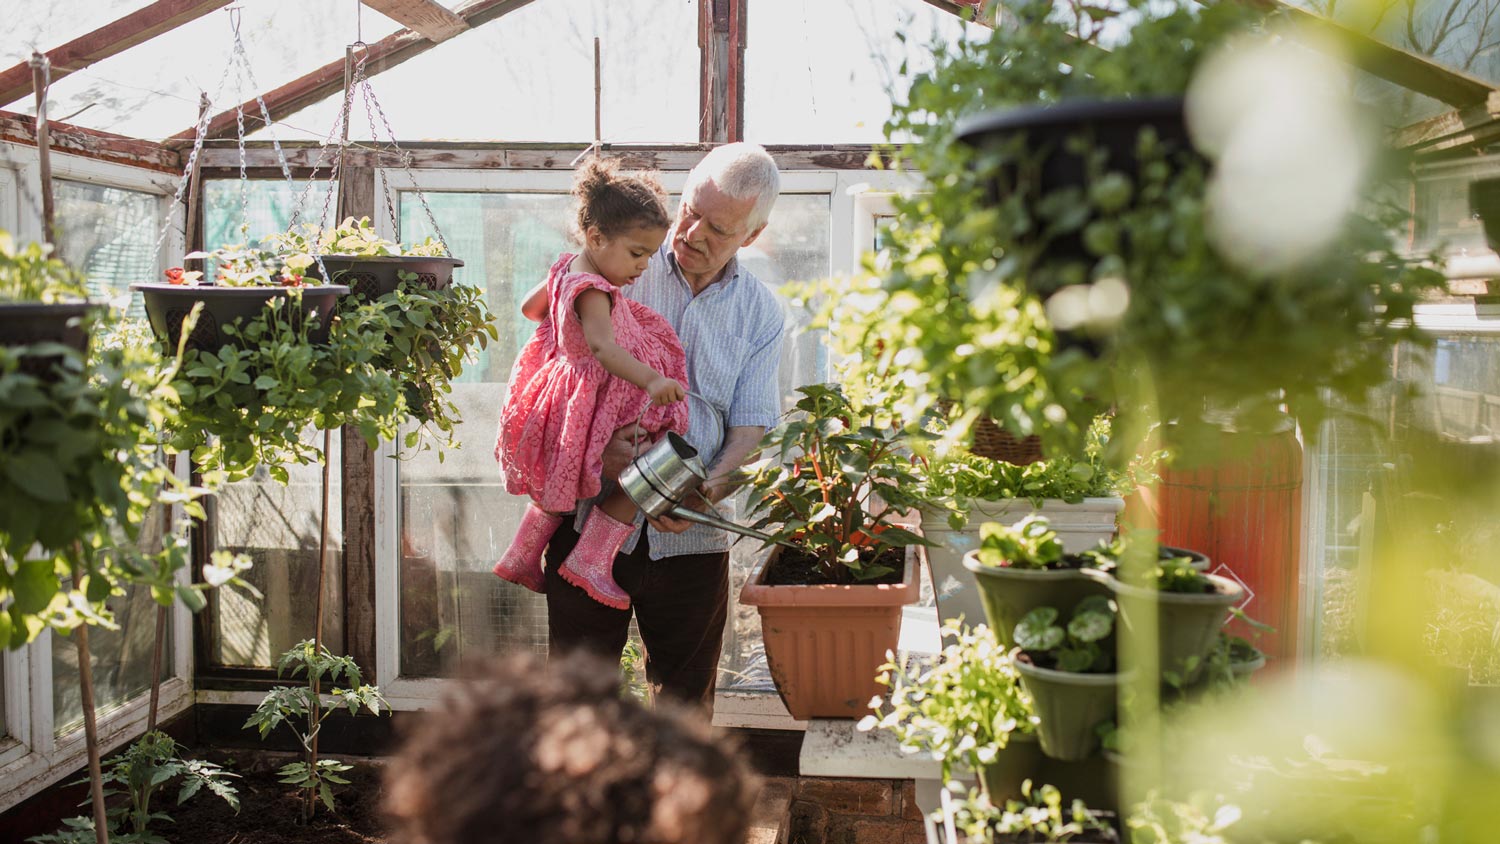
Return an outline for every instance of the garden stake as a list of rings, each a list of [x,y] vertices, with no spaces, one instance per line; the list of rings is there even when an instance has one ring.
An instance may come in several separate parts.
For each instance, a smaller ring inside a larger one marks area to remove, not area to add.
[[[32,67],[36,106],[36,144],[38,152],[39,174],[42,204],[42,233],[44,242],[55,246],[55,208],[50,165],[50,140],[46,110],[46,98],[50,81],[50,60],[39,51],[34,51],[29,63]]]
[[[88,632],[89,625],[85,622],[77,627],[77,648],[79,668],[81,702],[83,711],[94,827],[96,844],[108,844],[108,831],[104,801],[102,775],[94,700],[94,693]],[[82,576],[82,545],[74,544],[73,576],[75,587]]]

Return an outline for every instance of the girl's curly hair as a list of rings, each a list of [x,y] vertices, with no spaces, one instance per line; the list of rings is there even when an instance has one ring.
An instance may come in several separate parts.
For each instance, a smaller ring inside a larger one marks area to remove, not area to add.
[[[572,193],[578,200],[577,226],[580,236],[592,227],[608,238],[640,226],[667,227],[671,221],[666,202],[665,192],[654,172],[622,173],[614,162],[591,156],[577,171]]]
[[[478,844],[509,842],[543,844],[738,844],[744,837],[755,795],[755,778],[733,748],[713,732],[700,714],[662,700],[651,710],[623,696],[618,668],[596,656],[578,652],[546,663],[527,652],[491,662],[479,678],[457,685],[438,709],[424,714],[393,759],[386,776],[385,808],[400,841],[410,844]]]

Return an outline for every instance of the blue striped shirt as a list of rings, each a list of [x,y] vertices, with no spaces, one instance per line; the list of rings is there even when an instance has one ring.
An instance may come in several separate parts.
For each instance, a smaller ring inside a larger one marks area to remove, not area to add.
[[[770,429],[780,417],[779,370],[785,315],[779,298],[732,257],[721,278],[696,296],[677,264],[668,242],[660,248],[639,280],[622,291],[629,298],[641,302],[662,315],[675,329],[686,352],[689,389],[707,398],[714,410],[709,410],[698,398],[689,396],[690,426],[685,439],[704,457],[705,467],[713,468],[723,444],[727,427],[753,426]],[[730,540],[728,532],[699,524],[680,534],[663,533],[647,526],[651,558],[728,551]],[[590,506],[580,506],[577,526],[581,529]],[[726,501],[718,507],[726,517],[734,518]],[[635,536],[624,545],[627,551],[635,547],[637,540]]]

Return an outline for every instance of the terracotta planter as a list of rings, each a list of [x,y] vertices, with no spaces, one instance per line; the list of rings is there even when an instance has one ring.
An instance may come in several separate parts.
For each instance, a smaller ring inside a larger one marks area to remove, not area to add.
[[[1075,553],[1091,548],[1112,536],[1116,528],[1115,520],[1124,503],[1121,498],[1087,498],[1075,505],[1058,500],[1045,500],[1040,508],[1034,508],[1029,500],[1019,499],[973,502],[966,527],[957,532],[948,525],[946,511],[924,508],[921,512],[922,535],[936,544],[919,551],[925,560],[935,589],[939,618],[943,622],[963,616],[968,624],[977,624],[986,619],[975,576],[963,566],[964,554],[979,547],[979,525],[991,521],[1012,525],[1034,513],[1047,516],[1062,541],[1066,552]]]
[[[1092,755],[1099,746],[1100,739],[1095,731],[1097,725],[1114,717],[1118,686],[1121,680],[1120,674],[1086,674],[1066,672],[1039,667],[1017,658],[1016,666],[1021,675],[1021,683],[1031,697],[1038,722],[1038,737],[1043,753],[1052,758],[1070,761],[1082,760]]]
[[[1148,604],[1155,601],[1158,627],[1159,670],[1177,672],[1185,685],[1194,682],[1202,672],[1205,662],[1228,618],[1229,609],[1244,598],[1244,590],[1237,582],[1215,575],[1205,575],[1215,587],[1214,593],[1192,594],[1170,593],[1128,585],[1112,578],[1110,585],[1119,606],[1122,626],[1138,633]]]
[[[352,296],[373,300],[393,291],[399,286],[401,272],[415,274],[414,283],[431,291],[446,289],[451,282],[454,269],[465,265],[461,259],[449,257],[385,256],[328,256],[319,256],[333,283],[348,286]],[[305,271],[309,277],[322,278],[322,271],[316,261]]]
[[[315,344],[327,343],[330,330],[330,320],[339,296],[348,292],[349,287],[338,285],[320,285],[296,287],[236,287],[209,285],[176,285],[160,283],[131,284],[131,289],[142,293],[145,307],[153,332],[174,348],[181,335],[182,325],[196,303],[203,302],[204,308],[188,339],[187,347],[206,352],[216,351],[231,342],[231,337],[223,332],[223,327],[252,318],[276,298],[291,298],[293,290],[301,291],[300,307],[290,310],[294,319],[316,319],[308,333],[308,340]]]
[[[1016,625],[1026,613],[1039,606],[1053,606],[1065,615],[1082,599],[1091,595],[1109,595],[1109,585],[1091,578],[1078,569],[1045,569],[1041,570],[986,566],[977,561],[977,551],[970,551],[963,556],[963,566],[976,579],[987,622],[999,641],[1006,647],[1014,645],[1013,632]]]
[[[915,548],[907,547],[902,582],[888,585],[845,585],[773,586],[764,583],[767,570],[781,552],[779,547],[769,551],[740,593],[739,602],[759,608],[766,654],[773,680],[790,714],[799,721],[816,717],[857,718],[868,714],[869,701],[886,690],[874,680],[888,652],[898,647],[903,606],[917,601],[919,596]]]

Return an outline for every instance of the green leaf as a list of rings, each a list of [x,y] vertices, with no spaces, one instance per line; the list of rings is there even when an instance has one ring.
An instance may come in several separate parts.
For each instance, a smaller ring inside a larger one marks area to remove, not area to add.
[[[67,476],[59,465],[48,455],[33,451],[24,451],[8,456],[4,468],[5,475],[25,492],[42,501],[61,503],[69,500],[69,494],[65,479]]]

